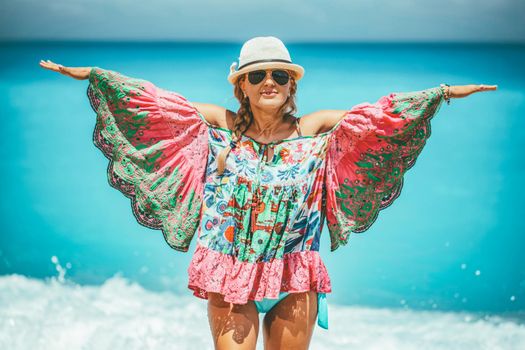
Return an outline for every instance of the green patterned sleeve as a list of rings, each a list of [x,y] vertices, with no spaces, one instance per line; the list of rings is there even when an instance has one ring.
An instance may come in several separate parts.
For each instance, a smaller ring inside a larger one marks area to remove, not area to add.
[[[96,122],[93,138],[95,144],[109,160],[107,175],[110,185],[117,189],[130,199],[133,213],[139,223],[149,228],[161,230],[168,245],[178,251],[187,251],[192,238],[198,227],[208,152],[207,139],[207,125],[193,106],[180,94],[162,89],[146,80],[129,77],[114,71],[93,67],[90,73],[87,93],[91,107],[96,114]]]
[[[326,214],[331,240],[331,251],[335,250],[341,245],[346,245],[351,232],[359,233],[365,231],[373,224],[381,210],[391,205],[401,192],[404,174],[413,166],[431,134],[430,120],[437,114],[443,101],[444,92],[441,86],[420,91],[393,93],[382,97],[375,103],[361,103],[350,109],[333,129],[327,155],[326,192]]]

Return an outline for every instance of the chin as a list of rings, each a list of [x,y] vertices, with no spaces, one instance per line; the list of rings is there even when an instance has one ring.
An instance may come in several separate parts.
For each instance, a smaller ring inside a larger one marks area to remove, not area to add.
[[[259,99],[258,104],[262,106],[269,107],[279,108],[284,104],[286,100],[278,97],[277,95],[276,97],[272,98],[266,98],[262,97]]]

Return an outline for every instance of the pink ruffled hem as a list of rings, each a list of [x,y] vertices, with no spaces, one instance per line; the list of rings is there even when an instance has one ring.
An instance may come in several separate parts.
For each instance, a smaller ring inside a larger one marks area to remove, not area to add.
[[[318,251],[309,251],[286,253],[283,259],[273,259],[267,262],[252,263],[239,261],[233,256],[221,253],[198,244],[188,268],[189,279],[188,288],[192,290],[194,295],[203,299],[208,299],[208,292],[214,292],[224,295],[224,301],[236,304],[246,304],[250,299],[259,301],[264,298],[277,299],[280,292],[296,292],[315,291],[319,293],[331,293],[331,283],[325,266]]]

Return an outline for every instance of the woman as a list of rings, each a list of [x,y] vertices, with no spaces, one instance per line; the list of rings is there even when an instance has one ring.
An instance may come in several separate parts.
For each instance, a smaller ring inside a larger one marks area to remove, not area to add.
[[[189,287],[195,295],[208,300],[208,317],[216,349],[254,349],[259,331],[259,313],[264,313],[263,330],[265,349],[308,348],[316,320],[321,327],[328,329],[326,295],[331,291],[330,279],[319,255],[319,240],[325,218],[328,224],[332,251],[347,243],[349,233],[366,231],[375,220],[380,210],[391,204],[400,193],[404,174],[414,163],[430,134],[430,119],[436,114],[444,100],[466,96],[479,91],[495,90],[496,86],[477,85],[449,86],[445,84],[422,91],[388,94],[373,104],[363,102],[349,110],[324,110],[296,118],[295,95],[298,81],[304,74],[304,68],[293,63],[284,44],[276,37],[258,37],[247,41],[241,49],[238,68],[232,63],[228,79],[234,86],[234,94],[241,104],[237,113],[215,105],[189,102],[181,95],[159,88],[150,82],[96,67],[68,67],[42,60],[40,66],[77,79],[89,79],[88,96],[97,117],[94,142],[110,160],[108,175],[111,184],[130,198],[136,219],[142,224],[162,231],[167,242],[174,250],[187,251],[194,233],[198,231],[197,246],[188,269]]]

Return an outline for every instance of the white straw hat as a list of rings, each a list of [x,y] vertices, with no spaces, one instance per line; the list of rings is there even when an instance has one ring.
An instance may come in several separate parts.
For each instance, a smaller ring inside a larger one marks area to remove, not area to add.
[[[237,78],[244,73],[256,70],[272,68],[289,70],[293,71],[295,80],[301,79],[304,74],[304,67],[292,63],[290,55],[287,49],[281,40],[272,36],[266,37],[256,37],[249,40],[244,43],[241,49],[239,59],[238,69],[236,71],[237,62],[233,62],[230,68],[230,72],[228,76],[228,81],[234,85]]]

